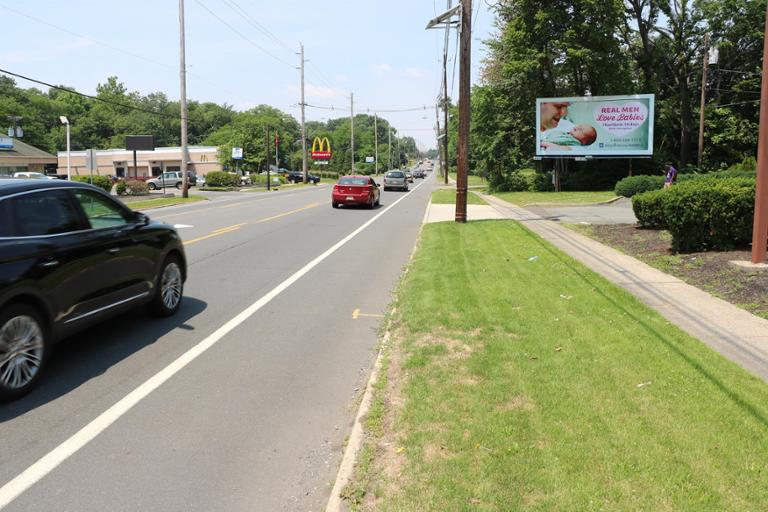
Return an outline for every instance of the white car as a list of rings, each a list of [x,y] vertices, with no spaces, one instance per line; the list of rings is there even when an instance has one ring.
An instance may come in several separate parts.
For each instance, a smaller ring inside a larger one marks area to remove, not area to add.
[[[13,176],[14,178],[37,179],[50,179],[52,180],[57,178],[50,176],[48,176],[42,173],[36,172],[16,172]]]

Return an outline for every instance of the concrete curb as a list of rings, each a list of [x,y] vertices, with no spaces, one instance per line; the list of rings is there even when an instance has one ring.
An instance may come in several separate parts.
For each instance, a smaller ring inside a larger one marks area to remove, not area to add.
[[[382,339],[381,346],[356,417],[354,423],[331,494],[325,510],[327,512],[342,512],[342,503],[341,492],[351,479],[357,461],[357,457],[364,440],[364,428],[362,423],[363,419],[370,409],[373,398],[373,386],[377,383],[382,363],[383,349],[388,344],[391,332],[387,329]]]

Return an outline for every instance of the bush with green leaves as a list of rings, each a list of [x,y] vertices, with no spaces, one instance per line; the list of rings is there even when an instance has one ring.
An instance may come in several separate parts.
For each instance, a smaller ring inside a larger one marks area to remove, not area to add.
[[[106,176],[95,175],[93,176],[72,176],[72,181],[87,183],[92,184],[104,190],[108,193],[111,193],[112,188],[113,184],[110,178]]]
[[[615,190],[616,195],[630,198],[638,194],[649,191],[661,189],[664,183],[664,176],[639,175],[624,178],[616,183]]]
[[[535,172],[529,175],[529,190],[536,192],[546,192],[554,190],[554,186],[552,182],[552,172]]]
[[[236,174],[220,171],[213,171],[215,172],[210,172],[205,175],[205,183],[206,187],[240,187],[240,176]]]
[[[751,240],[753,223],[755,192],[755,180],[748,178],[708,178],[688,181],[665,190],[662,196],[663,219],[672,236],[672,248],[677,251],[686,252],[701,250],[729,250],[734,248],[747,246]]]
[[[127,181],[123,180],[117,183],[116,188],[116,192],[118,195],[139,196],[146,195],[150,193],[147,183],[139,180],[131,180]]]
[[[658,190],[653,190],[637,194],[632,197],[632,205],[634,213],[640,227],[652,229],[666,229],[666,223],[664,219],[663,200],[668,189],[660,189]]]

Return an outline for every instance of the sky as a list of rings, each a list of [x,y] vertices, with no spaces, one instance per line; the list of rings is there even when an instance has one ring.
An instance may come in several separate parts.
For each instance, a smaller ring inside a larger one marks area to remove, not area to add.
[[[346,111],[306,108],[307,121],[349,116],[350,91],[354,93],[355,113],[372,113],[384,110],[425,107],[417,112],[379,113],[404,135],[414,137],[422,150],[434,147],[435,104],[441,81],[444,30],[424,30],[428,21],[448,8],[442,0],[391,0],[387,3],[368,0],[336,0],[323,2],[299,0],[185,0],[187,81],[187,99],[226,103],[241,111],[265,103],[299,118],[299,42],[305,46],[305,103]],[[0,0],[0,25],[4,30],[0,49],[0,68],[52,84],[65,84],[87,94],[95,94],[96,84],[105,82],[108,76],[116,76],[130,90],[144,94],[161,91],[173,100],[179,97],[179,42],[178,1],[167,0],[99,1],[73,0]],[[477,81],[485,49],[482,43],[492,33],[493,15],[485,0],[475,0],[472,41],[473,83]],[[457,46],[455,29],[449,43],[448,79],[451,98],[458,98],[458,63],[453,64]],[[15,79],[19,87],[42,87],[20,79]]]

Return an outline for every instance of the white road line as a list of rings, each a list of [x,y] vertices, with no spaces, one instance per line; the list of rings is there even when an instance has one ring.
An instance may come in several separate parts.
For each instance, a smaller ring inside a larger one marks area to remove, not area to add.
[[[285,280],[207,337],[139,386],[69,438],[34,463],[21,473],[0,488],[0,509],[5,507],[104,431],[134,406],[197,358],[276,297],[336,251],[372,224],[410,194],[404,195]],[[416,190],[425,182],[411,189]]]

